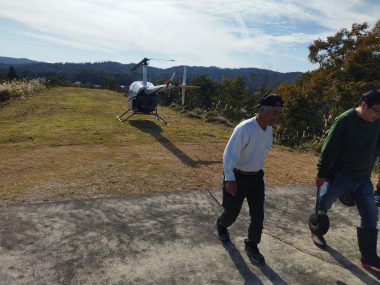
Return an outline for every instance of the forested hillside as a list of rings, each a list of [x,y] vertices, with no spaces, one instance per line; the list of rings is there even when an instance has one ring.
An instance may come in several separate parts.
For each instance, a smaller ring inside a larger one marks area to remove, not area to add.
[[[6,77],[9,72],[9,68],[12,66],[19,77],[26,77],[30,78],[45,77],[54,84],[59,85],[67,85],[77,81],[87,85],[99,85],[110,86],[114,89],[121,85],[125,86],[136,80],[141,80],[142,76],[140,68],[132,72],[131,69],[135,63],[127,64],[123,64],[115,62],[79,63],[55,63],[29,62],[26,64],[18,64],[21,59],[14,59],[13,61],[9,58],[0,57],[0,76]],[[232,69],[213,67],[199,67],[193,66],[187,68],[187,79],[189,81],[198,76],[203,75],[213,80],[221,80],[224,78],[232,78],[236,76],[242,76],[248,85],[254,87],[273,87],[278,85],[283,82],[293,82],[302,74],[299,72],[282,73],[264,69],[252,68],[240,68]],[[153,60],[148,70],[148,79],[153,83],[169,79],[175,71],[176,73],[176,79],[182,81],[183,65],[165,69],[154,68],[154,62]]]
[[[32,60],[25,58],[19,58],[5,57],[1,57],[0,55],[0,63],[9,64],[24,64],[37,63],[37,61]]]

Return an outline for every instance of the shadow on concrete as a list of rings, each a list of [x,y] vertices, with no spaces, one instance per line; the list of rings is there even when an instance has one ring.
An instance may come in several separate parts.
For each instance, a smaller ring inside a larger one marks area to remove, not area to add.
[[[266,264],[258,266],[259,268],[262,272],[272,283],[273,284],[283,285],[287,285],[287,284],[272,268]]]
[[[259,278],[250,270],[243,258],[241,254],[234,244],[230,241],[231,242],[222,242],[223,246],[230,256],[231,259],[235,265],[239,272],[242,277],[244,278],[245,282],[244,284],[263,284]],[[256,265],[269,280],[274,284],[282,284],[286,285],[287,284],[267,263],[262,265]]]
[[[373,278],[372,278],[364,273],[361,269],[340,253],[336,250],[333,248],[329,246],[327,246],[326,250],[340,265],[349,270],[365,284],[379,284],[379,281],[377,279],[380,279],[380,272],[371,269],[366,271],[374,275],[375,279]]]
[[[376,270],[369,268],[371,269],[366,269],[366,271],[375,277],[379,280],[380,280],[380,272]]]
[[[231,242],[222,242],[223,246],[230,256],[231,259],[238,270],[240,274],[244,279],[245,283],[243,284],[263,284],[259,278],[250,270],[239,251],[234,244],[230,241]]]
[[[162,128],[154,122],[147,120],[129,120],[129,124],[143,132],[150,134],[154,139],[167,149],[174,155],[183,163],[193,168],[197,168],[203,165],[221,164],[221,161],[214,161],[194,160],[172,143],[167,138],[162,135]]]

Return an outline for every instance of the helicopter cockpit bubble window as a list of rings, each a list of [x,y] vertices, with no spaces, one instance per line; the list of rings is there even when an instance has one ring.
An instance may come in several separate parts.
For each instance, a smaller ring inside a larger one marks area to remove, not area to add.
[[[143,95],[139,95],[133,100],[132,105],[132,109],[137,112],[149,113],[155,111],[158,102],[158,98],[157,96]]]

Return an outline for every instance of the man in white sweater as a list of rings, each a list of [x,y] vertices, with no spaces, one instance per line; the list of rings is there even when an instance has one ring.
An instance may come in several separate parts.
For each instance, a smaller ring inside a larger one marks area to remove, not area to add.
[[[234,223],[240,212],[244,200],[246,197],[249,207],[249,211],[251,219],[248,231],[248,237],[245,241],[245,251],[252,261],[259,264],[266,261],[257,246],[260,242],[263,228],[265,187],[263,178],[264,174],[263,169],[265,158],[272,144],[273,138],[272,125],[276,123],[280,117],[283,105],[283,101],[281,97],[275,94],[268,94],[262,98],[260,102],[257,116],[253,118],[245,120],[236,126],[228,142],[223,155],[224,171],[223,196],[223,213],[218,217],[216,225],[217,234],[219,239],[226,242],[230,240],[227,228]]]

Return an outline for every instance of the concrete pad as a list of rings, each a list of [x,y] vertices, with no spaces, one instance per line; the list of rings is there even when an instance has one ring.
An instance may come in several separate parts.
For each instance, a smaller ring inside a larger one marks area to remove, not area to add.
[[[260,248],[267,261],[267,265],[259,266],[252,265],[243,250],[243,242],[247,231],[249,218],[246,203],[238,220],[230,229],[231,243],[222,243],[216,238],[214,226],[217,215],[221,212],[221,208],[207,191],[146,195],[104,199],[81,200],[59,203],[48,203],[0,208],[0,285],[21,284],[379,284],[379,272],[363,270],[360,266],[355,227],[359,221],[356,207],[348,208],[337,202],[329,213],[331,225],[326,237],[329,247],[325,252],[314,246],[310,238],[307,222],[315,203],[315,188],[311,185],[268,186],[266,192],[265,227]],[[221,194],[218,189],[211,192],[220,202]]]

